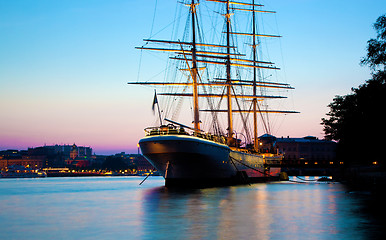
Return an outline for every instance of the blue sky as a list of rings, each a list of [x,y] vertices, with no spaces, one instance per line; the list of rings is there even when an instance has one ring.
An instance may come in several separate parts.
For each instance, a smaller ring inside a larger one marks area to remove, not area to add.
[[[155,0],[115,0],[109,1],[85,0],[81,1],[21,0],[14,1],[0,0],[0,149],[14,148],[21,149],[48,144],[75,144],[94,147],[95,153],[134,152],[138,141],[143,135],[143,128],[156,123],[151,108],[154,89],[128,86],[126,82],[137,81],[140,53],[134,46],[142,46],[142,39],[149,37],[154,14]],[[273,133],[278,136],[302,137],[308,135],[323,137],[321,119],[328,110],[327,106],[335,95],[349,94],[351,87],[356,87],[371,77],[367,67],[361,67],[358,62],[365,55],[367,41],[376,35],[372,25],[379,16],[386,13],[386,1],[377,0],[369,1],[328,0],[324,1],[298,0],[264,0],[265,8],[277,11],[275,19],[277,31],[281,36],[279,66],[286,81],[296,88],[291,94],[289,100],[294,109],[302,113],[288,116],[278,124]],[[158,0],[153,33],[163,36],[162,28],[174,20],[175,0]],[[149,66],[161,64],[162,60],[152,55],[153,59],[144,55],[140,76],[146,78],[155,74]]]

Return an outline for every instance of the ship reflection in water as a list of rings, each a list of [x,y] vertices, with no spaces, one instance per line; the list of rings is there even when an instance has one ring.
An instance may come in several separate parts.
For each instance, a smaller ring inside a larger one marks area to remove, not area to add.
[[[370,195],[350,192],[341,184],[300,184],[285,182],[260,183],[251,185],[193,190],[178,190],[168,189],[163,186],[164,182],[163,177],[150,177],[142,186],[138,185],[144,178],[136,177],[82,177],[76,178],[12,179],[1,179],[0,184],[0,239],[212,239],[375,239],[383,234],[381,221],[369,207]]]
[[[184,191],[172,190],[162,187],[150,189],[144,192],[144,202],[143,228],[149,234],[154,234],[162,238],[193,239],[316,239],[367,239],[372,236],[380,237],[380,225],[367,216],[364,210],[362,195],[358,197],[355,193],[349,193],[341,184],[305,184],[272,183],[268,184],[256,184],[249,186],[242,186]]]

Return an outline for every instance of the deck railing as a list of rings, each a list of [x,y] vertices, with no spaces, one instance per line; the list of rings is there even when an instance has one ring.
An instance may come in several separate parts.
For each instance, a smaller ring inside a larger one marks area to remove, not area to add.
[[[154,127],[149,127],[145,129],[146,135],[146,136],[167,135],[186,135],[193,136],[224,144],[226,144],[226,138],[223,136],[214,135],[209,133],[199,133],[189,129],[187,130],[184,128],[179,128],[173,125],[166,125],[168,126]]]

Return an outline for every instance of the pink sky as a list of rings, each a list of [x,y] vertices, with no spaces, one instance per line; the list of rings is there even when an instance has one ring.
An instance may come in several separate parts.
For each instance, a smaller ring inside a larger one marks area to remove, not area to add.
[[[154,89],[135,86],[127,86],[127,82],[137,81],[140,52],[133,47],[143,45],[142,39],[149,36],[154,10],[154,0],[145,5],[141,0],[123,1],[103,1],[98,3],[85,1],[23,1],[4,1],[0,10],[0,30],[2,34],[0,49],[0,149],[19,149],[56,144],[74,144],[92,147],[97,154],[120,152],[136,152],[139,139],[144,136],[143,128],[155,125],[157,119],[151,111]],[[287,82],[295,87],[288,100],[290,108],[302,113],[287,116],[274,124],[272,134],[279,136],[301,137],[309,135],[323,137],[321,121],[328,110],[327,106],[335,96],[349,94],[350,90],[370,78],[369,69],[359,66],[360,58],[365,55],[366,41],[375,36],[372,25],[386,8],[386,1],[381,0],[352,2],[348,0],[337,1],[301,1],[274,0],[263,2],[271,9],[277,11],[277,23],[281,36],[281,67]],[[175,9],[173,1],[168,1],[157,8],[155,33],[170,22],[170,9]],[[152,59],[144,55],[141,72],[143,77],[156,75],[152,68],[159,64],[158,56]]]

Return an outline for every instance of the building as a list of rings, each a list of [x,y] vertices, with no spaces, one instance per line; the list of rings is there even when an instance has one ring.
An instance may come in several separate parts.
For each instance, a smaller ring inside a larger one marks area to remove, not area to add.
[[[86,167],[90,166],[90,161],[94,160],[92,153],[92,148],[88,147],[81,146],[77,146],[74,144],[72,145],[58,145],[44,146],[32,148],[28,148],[28,150],[24,150],[20,151],[16,150],[10,150],[0,151],[0,169],[3,169],[9,166],[14,165],[19,165],[27,167],[35,168],[52,167],[64,167],[67,165],[78,167]],[[68,160],[72,160],[69,163]]]
[[[154,171],[154,167],[145,159],[143,155],[139,154],[125,154],[125,152],[123,152],[119,154],[115,154],[115,157],[120,157],[125,163],[130,168],[135,168],[138,172],[140,174],[147,172]]]
[[[149,161],[147,161],[143,155],[137,154],[132,154],[132,156],[134,156],[136,163],[138,172],[140,173],[147,172],[155,170],[155,168],[151,165]]]
[[[62,145],[58,145],[44,146],[44,148],[47,148],[52,149],[57,153],[63,154],[64,158],[69,158],[71,157],[71,153],[77,155],[77,157],[83,157],[91,158],[92,156],[92,149],[91,147],[79,146],[75,145],[75,143],[72,145],[68,145],[66,144]]]
[[[259,150],[263,152],[269,152],[276,151],[280,153],[284,154],[283,163],[292,164],[297,164],[309,162],[315,164],[333,164],[336,159],[336,147],[337,143],[332,141],[318,139],[318,138],[311,136],[300,138],[280,137],[282,138],[277,138],[271,135],[266,134],[259,137]]]
[[[89,167],[91,165],[92,149],[89,147],[84,147],[82,146],[78,147],[75,143],[71,146],[71,150],[69,152],[69,156],[65,156],[65,159],[66,165],[81,168],[85,167]],[[67,148],[68,144],[66,147]]]
[[[18,165],[35,169],[39,169],[43,167],[44,166],[46,162],[46,158],[39,156],[29,156],[27,151],[10,150],[6,150],[4,151],[0,151],[0,169],[4,169],[9,167],[10,166],[14,165]]]

